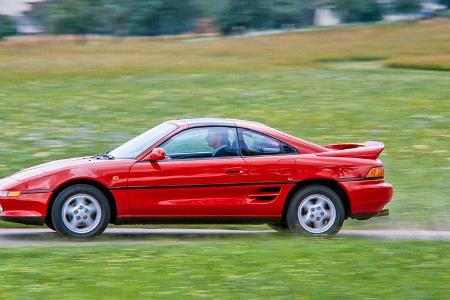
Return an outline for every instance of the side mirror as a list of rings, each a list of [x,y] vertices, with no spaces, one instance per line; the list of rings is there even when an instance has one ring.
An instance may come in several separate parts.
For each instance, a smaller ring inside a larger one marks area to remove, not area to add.
[[[166,157],[166,153],[165,153],[164,149],[160,148],[154,148],[150,154],[148,156],[148,160],[151,161],[158,161],[164,159]]]

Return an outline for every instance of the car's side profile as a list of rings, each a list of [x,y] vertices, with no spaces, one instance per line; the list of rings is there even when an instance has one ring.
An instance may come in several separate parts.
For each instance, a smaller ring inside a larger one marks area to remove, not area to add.
[[[46,224],[60,234],[76,237],[90,237],[102,233],[109,223],[119,224],[130,223],[266,223],[279,230],[310,234],[333,234],[338,232],[346,218],[367,219],[375,216],[386,215],[388,211],[382,209],[392,198],[392,186],[384,181],[383,163],[377,158],[385,146],[377,141],[358,144],[317,145],[254,122],[226,119],[210,119],[206,118],[170,121],[162,123],[110,152],[94,156],[55,161],[27,169],[0,180],[0,220],[30,224]]]

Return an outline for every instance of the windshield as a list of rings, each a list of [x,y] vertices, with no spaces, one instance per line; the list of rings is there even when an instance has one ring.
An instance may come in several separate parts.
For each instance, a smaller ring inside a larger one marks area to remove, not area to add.
[[[134,138],[110,152],[108,153],[115,158],[124,159],[129,159],[137,157],[137,156],[159,140],[177,128],[177,126],[173,124],[164,122]]]

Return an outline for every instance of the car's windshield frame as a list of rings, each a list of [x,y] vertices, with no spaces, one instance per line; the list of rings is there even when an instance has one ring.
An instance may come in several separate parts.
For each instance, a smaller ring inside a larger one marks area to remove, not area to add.
[[[140,155],[146,151],[151,147],[178,129],[178,127],[176,124],[169,122],[163,122],[156,126],[135,137],[111,151],[107,153],[117,159],[137,159]]]

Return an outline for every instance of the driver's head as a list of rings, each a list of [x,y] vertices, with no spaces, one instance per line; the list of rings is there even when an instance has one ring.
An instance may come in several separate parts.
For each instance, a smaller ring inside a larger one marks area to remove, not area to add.
[[[228,140],[228,130],[225,128],[209,128],[208,131],[206,139],[209,146],[215,149],[227,144]]]

